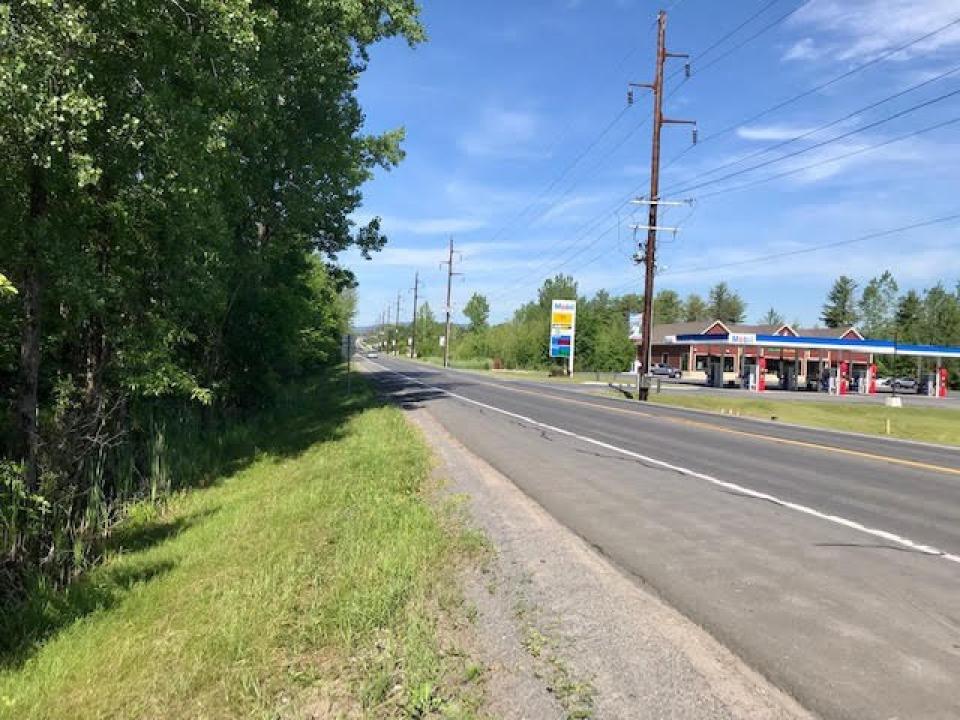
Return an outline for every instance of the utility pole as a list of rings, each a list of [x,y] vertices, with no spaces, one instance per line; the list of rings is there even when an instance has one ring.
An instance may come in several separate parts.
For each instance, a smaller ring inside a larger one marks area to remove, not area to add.
[[[415,284],[413,290],[413,309],[411,329],[411,334],[410,355],[411,359],[416,358],[416,329],[418,302],[419,278],[418,270],[415,274]]]
[[[444,352],[443,367],[449,367],[449,355],[451,328],[451,314],[452,316],[451,296],[452,276],[463,274],[454,272],[454,254],[453,237],[451,236],[449,240],[449,249],[448,260],[440,263],[442,265],[447,265],[448,273],[446,299],[446,324],[444,344]]]
[[[397,297],[395,323],[395,353],[399,358],[400,352],[399,320],[401,307],[401,294],[398,290]]]
[[[649,232],[642,257],[645,269],[644,298],[641,337],[641,381],[639,385],[638,399],[647,400],[649,391],[648,382],[644,381],[650,370],[652,340],[654,284],[657,230],[658,206],[661,202],[659,195],[659,183],[661,144],[661,132],[663,124],[690,124],[695,125],[695,121],[669,119],[664,117],[662,108],[664,96],[664,67],[667,58],[688,58],[688,55],[668,52],[665,46],[667,13],[662,9],[658,14],[658,34],[655,78],[652,83],[629,83],[634,87],[644,87],[653,90],[653,112],[651,166],[648,224],[645,229]],[[632,91],[628,91],[628,102],[632,102]],[[689,76],[689,63],[685,69]],[[696,130],[694,130],[694,142],[696,142]]]

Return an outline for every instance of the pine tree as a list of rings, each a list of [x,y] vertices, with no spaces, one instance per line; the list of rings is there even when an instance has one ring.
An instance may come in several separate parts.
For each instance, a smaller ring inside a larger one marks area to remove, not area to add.
[[[821,319],[827,327],[834,328],[849,327],[855,324],[858,318],[856,310],[856,282],[850,277],[844,275],[836,280],[829,293],[821,314]]]

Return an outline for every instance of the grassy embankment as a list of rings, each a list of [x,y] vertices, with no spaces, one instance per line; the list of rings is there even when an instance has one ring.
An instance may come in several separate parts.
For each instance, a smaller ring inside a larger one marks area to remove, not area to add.
[[[361,385],[351,400],[343,396],[340,383],[327,380],[305,390],[258,440],[258,449],[212,486],[175,496],[161,512],[145,505],[135,509],[112,541],[112,555],[67,592],[39,597],[4,621],[6,651],[0,657],[0,718],[171,718],[418,717],[439,710],[446,717],[473,717],[480,696],[479,673],[450,640],[466,612],[456,588],[454,565],[477,549],[480,540],[423,497],[431,462],[427,447],[397,409],[377,406],[372,393]]]
[[[736,412],[743,416],[770,419],[774,417],[779,421],[807,426],[886,436],[888,419],[891,437],[937,443],[960,445],[960,411],[925,407],[910,407],[910,398],[904,399],[904,408],[889,408],[885,406],[850,402],[846,404],[827,402],[778,401],[699,394],[664,393],[651,395],[655,402],[675,406],[719,412]]]

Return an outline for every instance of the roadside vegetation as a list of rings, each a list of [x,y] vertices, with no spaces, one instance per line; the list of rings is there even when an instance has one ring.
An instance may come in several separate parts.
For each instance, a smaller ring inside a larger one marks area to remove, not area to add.
[[[457,644],[456,627],[469,621],[455,582],[457,565],[481,550],[482,543],[439,506],[426,500],[431,461],[424,441],[396,408],[376,406],[370,391],[357,382],[352,398],[344,394],[342,377],[335,374],[285,395],[278,408],[246,428],[247,452],[233,457],[233,468],[205,488],[176,493],[161,503],[131,506],[108,543],[105,561],[63,592],[37,593],[14,613],[4,614],[0,631],[7,647],[0,657],[0,717],[20,720],[48,718],[422,717],[436,713],[449,718],[473,718],[482,695],[482,676]]]
[[[891,408],[881,405],[865,405],[861,403],[845,403],[761,400],[738,397],[671,392],[650,395],[652,401],[667,405],[718,412],[734,412],[744,416],[814,427],[886,436],[889,422],[889,436],[897,438],[945,444],[960,445],[960,414],[957,410],[909,406],[909,397],[904,400],[905,408]]]
[[[391,168],[402,159],[402,130],[367,136],[355,92],[372,44],[390,37],[417,43],[424,38],[413,0],[254,3],[218,0],[201,3],[91,3],[24,0],[0,5],[0,361],[0,613],[6,614],[36,593],[63,587],[96,565],[114,527],[132,502],[159,502],[171,492],[211,481],[219,470],[230,431],[279,402],[287,385],[339,361],[340,338],[353,316],[353,276],[337,264],[337,256],[352,247],[369,256],[385,243],[377,217],[359,225],[350,218],[362,202],[361,188],[377,168]]]

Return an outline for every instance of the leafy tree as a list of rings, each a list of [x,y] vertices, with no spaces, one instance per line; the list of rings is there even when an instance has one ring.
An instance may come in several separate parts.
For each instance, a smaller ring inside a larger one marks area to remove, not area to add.
[[[772,307],[771,307],[760,320],[760,323],[773,326],[780,326],[784,324],[784,317]]]
[[[11,282],[2,274],[0,274],[0,297],[7,296],[16,295],[17,291]]]
[[[692,293],[687,296],[683,306],[684,312],[683,317],[684,321],[688,322],[707,321],[712,319],[710,308],[700,295]]]
[[[945,290],[941,283],[925,291],[923,302],[924,308],[923,313],[924,341],[931,344],[952,345],[960,345],[960,298],[956,295]]]
[[[924,308],[923,301],[918,293],[911,289],[899,299],[895,315],[896,335],[901,342],[921,342],[923,334],[922,326],[924,314]]]
[[[440,340],[443,330],[443,325],[437,321],[431,307],[428,302],[423,302],[418,309],[417,318],[417,354],[422,357],[437,356],[441,354]]]
[[[721,281],[710,290],[709,297],[709,313],[712,319],[718,319],[724,322],[737,323],[743,322],[745,315],[745,304],[737,293],[731,290],[726,282]]]
[[[821,319],[827,327],[834,328],[848,327],[856,324],[858,317],[857,313],[856,282],[850,277],[844,275],[836,280],[829,293],[821,314]]]
[[[463,309],[463,313],[469,320],[469,330],[477,331],[487,327],[490,309],[487,299],[482,295],[478,293],[473,293]]]
[[[654,298],[653,308],[654,324],[674,323],[682,321],[684,314],[684,307],[682,299],[676,291],[670,290],[661,290]]]
[[[891,335],[893,328],[893,318],[897,300],[898,285],[892,274],[887,270],[878,277],[874,277],[868,282],[863,291],[858,305],[859,313],[862,320],[862,330],[865,336],[882,338]]]
[[[140,492],[158,492],[151,463],[161,414],[206,416],[273,402],[280,386],[307,369],[336,360],[339,335],[349,324],[351,275],[337,264],[337,255],[354,246],[366,257],[385,244],[377,218],[358,228],[350,218],[362,200],[360,189],[377,168],[391,168],[402,159],[402,130],[367,136],[356,90],[372,43],[394,36],[415,44],[423,38],[414,0],[330,1],[288,0],[268,4],[223,0],[194,3],[87,3],[22,0],[0,5],[0,249],[4,272],[19,293],[0,307],[0,372],[5,414],[0,420],[0,458],[24,463],[27,490],[41,490],[55,513],[44,515],[43,527],[18,545],[13,561],[40,568],[38,552],[57,542],[55,557],[83,561],[81,530],[115,514],[114,504]],[[57,578],[71,574],[53,563],[49,572]]]
[[[538,304],[541,309],[549,313],[550,312],[553,300],[561,299],[566,300],[575,300],[577,297],[577,282],[570,276],[559,274],[553,278],[546,280],[538,291]]]

